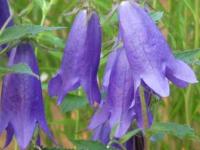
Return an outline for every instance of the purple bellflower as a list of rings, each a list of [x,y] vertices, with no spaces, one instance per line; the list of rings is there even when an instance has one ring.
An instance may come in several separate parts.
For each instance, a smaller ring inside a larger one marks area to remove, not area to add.
[[[5,146],[9,144],[14,134],[21,149],[26,149],[26,148],[30,142],[34,132],[37,123],[51,139],[52,135],[47,125],[45,117],[42,94],[41,83],[37,78],[29,75],[23,74],[9,74],[4,77],[3,84],[1,99],[0,108],[0,135],[6,128],[7,134],[7,138]],[[11,66],[18,63],[23,63],[28,65],[32,70],[35,74],[39,75],[39,71],[36,58],[35,57],[33,49],[31,45],[27,43],[21,43],[18,47],[13,49],[10,54],[9,61],[8,65]]]
[[[129,62],[132,69],[134,81],[135,88],[135,92],[142,82],[143,82],[157,94],[162,97],[166,97],[169,96],[169,80],[179,87],[186,87],[190,83],[196,83],[197,80],[193,71],[188,65],[181,61],[176,59],[173,55],[169,46],[161,33],[149,15],[144,9],[139,7],[135,2],[123,1],[118,8],[120,33],[123,45],[126,50],[126,54]]]
[[[111,131],[109,130],[116,127],[115,138],[119,138],[123,136],[128,130],[131,126],[135,119],[139,128],[143,128],[144,122],[143,124],[142,108],[140,100],[139,91],[136,92],[137,96],[134,96],[134,83],[132,71],[127,58],[125,50],[121,48],[110,54],[106,68],[104,76],[103,86],[107,93],[106,100],[102,101],[100,108],[96,112],[93,117],[89,126],[89,129],[94,130],[94,140],[99,140],[106,144],[107,138],[102,139],[98,133],[106,134]],[[147,111],[149,122],[149,126],[151,125],[153,119],[150,111],[148,107]],[[147,106],[149,106],[150,100],[147,90],[145,96]],[[105,132],[100,131],[104,125],[109,126]],[[133,103],[133,107],[129,107],[132,105]]]
[[[49,83],[49,96],[58,96],[58,104],[60,104],[67,93],[76,89],[81,85],[87,94],[90,104],[94,104],[94,102],[100,103],[100,93],[97,81],[97,73],[99,64],[101,47],[101,28],[97,14],[94,12],[88,12],[85,10],[83,10],[78,13],[72,26],[64,52],[61,67],[56,76],[51,79]]]

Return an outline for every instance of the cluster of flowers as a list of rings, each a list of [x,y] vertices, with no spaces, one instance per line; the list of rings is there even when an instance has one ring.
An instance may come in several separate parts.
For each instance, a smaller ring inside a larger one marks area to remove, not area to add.
[[[144,120],[140,94],[140,89],[142,86],[146,107],[146,112],[148,120],[148,127],[152,124],[153,118],[149,106],[152,94],[155,94],[161,97],[165,97],[169,96],[169,81],[180,87],[185,87],[190,83],[196,83],[197,81],[194,73],[190,67],[180,60],[176,60],[163,36],[147,12],[134,2],[124,1],[118,6],[119,30],[119,34],[116,42],[117,48],[113,50],[108,59],[103,81],[102,91],[106,93],[106,97],[102,100],[97,79],[97,75],[100,58],[102,33],[101,32],[101,27],[98,16],[95,11],[82,10],[78,13],[72,26],[65,49],[60,69],[54,77],[50,80],[48,89],[49,95],[58,97],[58,104],[61,104],[64,97],[67,93],[76,89],[80,86],[82,86],[86,94],[91,105],[100,104],[98,109],[92,118],[89,127],[93,132],[93,138],[107,144],[109,141],[109,135],[112,129],[117,125],[116,131],[114,136],[118,139],[124,135],[130,128],[135,119],[139,128],[144,128]],[[41,83],[38,79],[29,75],[21,74],[9,74],[4,77],[2,91],[0,109],[0,135],[5,129],[7,132],[7,138],[5,146],[9,144],[14,133],[21,149],[25,149],[31,140],[36,124],[44,130],[49,137],[53,139],[52,135],[47,126],[44,113]],[[30,66],[34,73],[39,74],[39,70],[31,43],[23,43],[12,49],[9,55],[9,61],[8,66],[18,63],[24,63]],[[1,28],[10,15],[7,0],[0,0],[0,26]],[[9,25],[13,25],[12,21]]]

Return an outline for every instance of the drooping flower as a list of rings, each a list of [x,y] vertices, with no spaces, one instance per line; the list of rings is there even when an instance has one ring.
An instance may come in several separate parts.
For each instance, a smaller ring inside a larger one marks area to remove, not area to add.
[[[105,100],[103,100],[99,108],[94,115],[89,126],[89,129],[95,130],[95,134],[108,122],[110,130],[116,127],[115,137],[118,138],[122,137],[127,132],[134,120],[136,120],[137,124],[139,128],[143,128],[144,123],[143,122],[142,108],[140,100],[139,91],[136,92],[137,96],[134,96],[134,82],[133,77],[132,70],[127,59],[126,53],[124,49],[120,48],[110,54],[106,68],[103,85],[105,90],[106,89],[107,95]],[[152,117],[149,108],[149,104],[150,98],[146,93],[145,98],[147,104],[148,124],[151,125],[152,121]],[[108,140],[100,140],[104,143]],[[133,107],[130,106],[133,104]],[[144,92],[148,93],[148,91]]]
[[[51,139],[52,135],[47,125],[44,112],[43,99],[42,95],[41,82],[35,77],[29,75],[23,74],[9,74],[4,77],[2,91],[0,109],[0,135],[6,128],[7,134],[6,147],[12,139],[13,135],[15,135],[18,143],[21,149],[25,149],[30,142],[34,132],[34,130],[38,124]],[[39,71],[37,63],[32,46],[28,43],[21,43],[18,47],[12,50],[10,54],[9,61],[8,65],[11,66],[18,63],[23,63],[28,65],[32,70],[35,74],[39,75]]]
[[[76,89],[81,85],[87,94],[90,104],[92,104],[96,101],[98,104],[100,101],[100,94],[98,85],[97,80],[97,74],[100,57],[101,45],[101,29],[98,16],[95,12],[90,13],[85,10],[83,10],[78,13],[72,26],[64,52],[61,67],[57,74],[49,83],[49,96],[58,96],[58,104],[60,104],[67,93]]]
[[[120,5],[118,10],[119,16],[119,27],[120,33],[124,47],[125,47],[127,56],[134,76],[134,84],[137,88],[143,82],[157,94],[162,97],[166,97],[169,96],[169,80],[173,82],[176,86],[185,87],[189,83],[196,83],[197,80],[193,71],[188,65],[181,61],[176,59],[173,55],[169,46],[163,36],[149,15],[144,9],[139,7],[136,3],[128,1],[123,1]]]

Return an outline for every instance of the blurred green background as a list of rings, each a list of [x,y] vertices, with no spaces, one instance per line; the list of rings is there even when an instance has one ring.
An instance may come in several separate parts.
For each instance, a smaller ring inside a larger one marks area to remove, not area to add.
[[[67,101],[60,107],[56,105],[56,100],[49,97],[47,93],[47,85],[50,78],[55,74],[59,67],[61,60],[63,51],[74,17],[78,10],[88,5],[97,11],[100,17],[103,31],[103,35],[102,56],[99,73],[99,81],[101,82],[105,65],[107,58],[107,56],[112,49],[113,44],[118,31],[118,24],[117,15],[114,11],[119,0],[90,0],[86,1],[82,0],[30,0],[10,0],[10,3],[14,19],[16,24],[32,24],[48,26],[63,26],[67,29],[50,32],[44,32],[39,34],[33,38],[36,53],[39,63],[41,75],[41,79],[43,84],[43,93],[45,104],[46,118],[47,116],[48,123],[60,145],[65,148],[73,148],[71,141],[73,139],[90,139],[91,134],[87,129],[88,123],[93,113],[93,109],[91,109],[87,103],[85,96],[81,89],[80,89],[66,97]],[[140,3],[146,7],[152,12],[163,12],[163,17],[158,21],[158,25],[174,51],[187,51],[195,52],[195,56],[191,56],[192,53],[183,56],[187,59],[194,69],[199,79],[199,55],[198,51],[200,46],[200,0],[141,0]],[[154,99],[151,106],[155,122],[174,122],[180,124],[186,124],[192,127],[198,136],[200,136],[200,88],[199,83],[188,87],[187,89],[180,89],[171,84],[171,96],[168,98],[162,101]],[[192,140],[187,138],[179,139],[172,135],[167,135],[154,142],[150,141],[150,138],[147,138],[148,142],[148,149],[157,150],[199,150],[200,144],[198,140]],[[51,147],[52,143],[47,137],[42,135],[44,145]],[[7,150],[17,149],[16,143],[14,140]],[[4,140],[4,135],[0,139],[0,148]],[[4,60],[1,64],[6,63],[7,59],[3,56]]]

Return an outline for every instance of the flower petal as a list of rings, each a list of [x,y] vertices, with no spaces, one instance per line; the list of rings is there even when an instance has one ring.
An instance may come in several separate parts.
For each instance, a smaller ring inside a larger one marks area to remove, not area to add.
[[[108,121],[108,119],[110,115],[110,108],[108,104],[107,103],[103,103],[103,100],[102,103],[100,107],[95,113],[91,120],[90,124],[89,124],[88,128],[93,130],[93,129],[97,128],[97,127],[102,125],[107,119]]]
[[[8,0],[1,0],[0,3],[0,13],[1,11],[0,16],[0,29],[2,27],[10,16],[10,12],[8,2]],[[8,25],[9,27],[12,23],[13,24],[11,20]]]
[[[188,65],[183,62],[179,60],[175,60],[173,63],[169,63],[167,69],[166,73],[170,76],[169,77],[171,76],[172,82],[174,82],[174,84],[180,85],[179,83],[172,79],[173,78],[178,79],[176,80],[181,80],[182,82],[191,83],[196,83],[198,82],[195,75],[193,71]]]
[[[117,125],[118,126],[116,132],[115,137],[120,137],[125,134],[125,133],[131,125],[134,113],[129,108],[132,102],[133,98],[133,93],[134,87],[133,80],[132,76],[133,76],[131,69],[128,62],[126,54],[124,49],[120,49],[120,53],[118,55],[110,75],[110,83],[108,89],[108,100],[111,106],[110,126],[113,127]]]
[[[81,79],[82,77],[82,82],[81,82],[84,89],[87,94],[90,104],[94,104],[94,100],[95,101],[98,103],[100,103],[100,99],[101,99],[100,93],[97,81],[97,75],[100,58],[101,48],[101,28],[99,20],[99,18],[95,12],[93,12],[88,22],[87,33],[86,45],[85,54],[83,58],[85,63],[84,66],[85,66],[83,72]]]
[[[108,59],[106,66],[104,75],[103,80],[103,88],[106,92],[109,84],[111,71],[112,71],[112,68],[115,62],[117,54],[119,51],[115,50],[111,52]]]
[[[4,147],[5,148],[9,145],[13,137],[14,133],[14,132],[13,128],[11,124],[10,123],[6,129],[7,135],[6,134],[6,139]]]
[[[49,94],[51,97],[56,96],[58,96],[60,92],[60,88],[62,87],[62,79],[59,73],[51,79],[48,85],[48,90]]]
[[[111,130],[109,126],[109,124],[110,123],[106,122],[96,128],[95,130],[94,128],[92,139],[95,141],[99,141],[106,145],[107,143],[108,145],[109,139],[110,141],[109,137]]]

